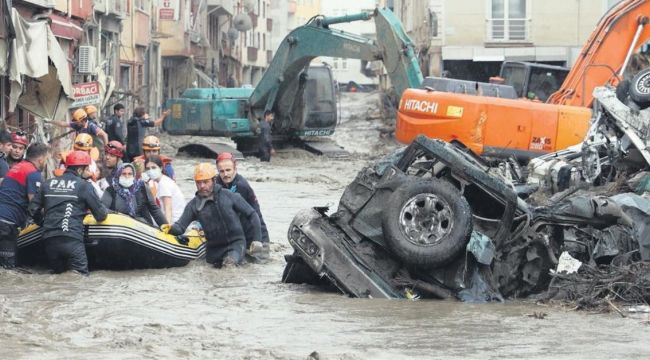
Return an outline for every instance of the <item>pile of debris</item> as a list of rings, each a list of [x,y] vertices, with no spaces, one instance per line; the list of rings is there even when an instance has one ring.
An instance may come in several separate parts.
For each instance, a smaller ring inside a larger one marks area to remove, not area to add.
[[[628,304],[647,304],[650,300],[650,162],[650,110],[641,110],[621,99],[612,88],[597,88],[594,93],[598,105],[594,122],[584,142],[570,149],[533,160],[529,166],[530,176],[526,183],[540,186],[527,203],[541,205],[533,210],[535,223],[542,224],[533,231],[547,243],[547,247],[562,251],[562,257],[559,261],[552,259],[551,264],[558,267],[549,274],[546,298],[573,302],[579,308],[597,308],[612,307],[611,301],[619,301]],[[575,268],[565,267],[567,263],[579,264]],[[541,229],[551,224],[549,229]]]
[[[618,309],[612,302],[619,302],[627,305],[646,304],[650,303],[650,263],[634,261],[628,264],[622,265],[612,264],[608,265],[594,266],[583,264],[578,272],[569,274],[565,273],[554,273],[548,291],[545,295],[547,299],[572,302],[576,305],[576,309],[601,310]]]
[[[322,209],[309,209],[298,214],[290,227],[289,241],[296,252],[288,260],[283,280],[298,279],[297,272],[310,271],[351,296],[398,298],[455,298],[465,301],[491,301],[532,296],[574,302],[578,308],[599,308],[615,301],[632,304],[647,304],[650,297],[650,110],[632,106],[613,89],[604,87],[593,92],[597,103],[591,128],[582,143],[568,149],[533,159],[525,172],[514,160],[487,161],[456,145],[420,136],[408,147],[394,152],[361,171],[343,194],[337,212],[328,217]]]

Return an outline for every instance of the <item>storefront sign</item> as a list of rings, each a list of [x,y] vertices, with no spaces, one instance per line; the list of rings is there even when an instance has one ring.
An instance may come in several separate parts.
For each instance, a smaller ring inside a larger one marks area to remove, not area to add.
[[[69,106],[74,107],[78,107],[87,105],[98,104],[101,102],[100,93],[100,89],[99,82],[91,82],[85,83],[73,84],[73,94],[74,102]]]
[[[160,0],[159,17],[160,20],[172,20],[176,21],[179,17],[179,0]]]

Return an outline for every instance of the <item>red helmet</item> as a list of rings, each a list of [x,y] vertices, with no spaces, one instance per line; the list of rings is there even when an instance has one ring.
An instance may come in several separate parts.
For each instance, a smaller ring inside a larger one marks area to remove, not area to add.
[[[123,150],[124,150],[123,146],[119,141],[113,140],[108,143],[104,148],[105,153],[110,154],[119,158],[122,158],[124,155]]]
[[[83,151],[76,150],[71,152],[66,156],[65,163],[66,167],[75,166],[87,166],[91,164],[91,157],[87,152]]]
[[[28,147],[29,143],[26,134],[22,131],[15,131],[11,133],[11,142],[14,143],[21,144]]]
[[[224,152],[219,154],[218,155],[216,159],[216,163],[219,163],[220,161],[229,160],[233,161],[234,164],[236,161],[236,160],[233,154],[229,152]]]

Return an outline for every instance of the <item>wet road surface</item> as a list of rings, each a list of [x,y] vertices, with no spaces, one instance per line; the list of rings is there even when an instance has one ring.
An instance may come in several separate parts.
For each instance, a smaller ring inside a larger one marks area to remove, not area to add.
[[[221,359],[305,359],[315,350],[322,359],[475,359],[611,359],[615,358],[646,359],[650,356],[650,328],[642,323],[643,318],[622,319],[614,314],[594,315],[520,302],[500,304],[467,304],[437,301],[410,301],[354,299],[309,286],[279,283],[284,264],[283,255],[291,251],[285,237],[287,228],[295,213],[303,208],[328,204],[335,206],[344,187],[374,154],[354,156],[351,160],[330,160],[295,150],[280,152],[269,165],[252,158],[240,164],[240,172],[249,179],[257,193],[273,241],[271,261],[266,265],[249,264],[237,269],[217,270],[200,261],[183,268],[118,272],[98,271],[86,279],[70,273],[63,275],[0,273],[0,359],[133,359],[188,358]],[[376,145],[376,133],[358,124],[343,124],[341,140],[374,142],[372,149],[382,149],[382,144]],[[195,159],[176,159],[178,181],[189,200],[194,191],[191,175]],[[542,311],[548,315],[542,320],[527,315]],[[349,132],[366,129],[355,137]]]

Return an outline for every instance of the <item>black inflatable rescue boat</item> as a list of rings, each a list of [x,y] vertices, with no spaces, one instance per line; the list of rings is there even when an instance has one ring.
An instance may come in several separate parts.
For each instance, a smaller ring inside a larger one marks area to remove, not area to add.
[[[186,234],[178,237],[164,233],[157,228],[148,225],[125,215],[117,214],[109,214],[105,221],[98,224],[90,214],[84,219],[86,248],[90,269],[125,270],[132,269],[163,268],[185,266],[192,260],[205,256],[205,239],[195,230],[191,230]],[[32,224],[25,228],[20,234],[18,240],[18,264],[25,266],[47,266],[47,261],[42,231],[38,225]]]

